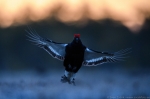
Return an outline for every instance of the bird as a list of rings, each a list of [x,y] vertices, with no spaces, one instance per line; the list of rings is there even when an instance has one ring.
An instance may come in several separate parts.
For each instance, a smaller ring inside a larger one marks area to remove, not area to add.
[[[52,57],[61,61],[63,61],[63,63],[65,70],[64,74],[61,78],[61,82],[64,83],[69,82],[67,83],[75,85],[75,77],[82,65],[83,66],[96,66],[100,65],[104,63],[116,62],[120,61],[124,61],[125,57],[126,59],[125,55],[129,54],[131,52],[131,48],[129,48],[123,49],[113,53],[110,53],[101,51],[97,51],[89,48],[85,46],[82,42],[80,38],[80,34],[74,34],[74,36],[73,40],[69,43],[60,43],[53,41],[50,39],[44,38],[40,36],[39,35],[35,30],[30,27],[27,28],[29,29],[25,31],[29,34],[25,36],[27,36],[29,41],[33,42],[34,44],[43,49],[51,55]]]

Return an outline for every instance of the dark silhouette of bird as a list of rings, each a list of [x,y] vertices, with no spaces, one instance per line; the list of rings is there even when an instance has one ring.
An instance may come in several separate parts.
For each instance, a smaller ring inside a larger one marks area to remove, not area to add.
[[[76,73],[78,72],[82,65],[85,66],[96,66],[104,63],[120,61],[124,60],[126,54],[130,53],[130,49],[132,48],[128,48],[123,50],[117,51],[119,52],[112,53],[97,51],[90,49],[84,45],[82,43],[80,38],[80,34],[74,34],[74,38],[72,42],[67,44],[63,43],[59,43],[46,38],[43,38],[36,33],[36,31],[29,27],[28,26],[29,30],[25,30],[28,32],[28,35],[27,35],[29,39],[28,40],[34,43],[41,48],[42,48],[49,53],[52,57],[57,59],[64,62],[63,63],[63,64],[65,68],[65,72],[63,77],[62,75],[61,82],[66,83],[64,82],[68,82],[70,84],[74,84],[75,86],[75,81],[74,83]]]

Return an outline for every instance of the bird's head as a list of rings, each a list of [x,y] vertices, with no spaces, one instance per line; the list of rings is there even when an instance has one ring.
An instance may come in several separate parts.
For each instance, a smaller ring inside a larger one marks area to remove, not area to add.
[[[80,34],[74,34],[74,41],[77,43],[81,42],[80,41]]]

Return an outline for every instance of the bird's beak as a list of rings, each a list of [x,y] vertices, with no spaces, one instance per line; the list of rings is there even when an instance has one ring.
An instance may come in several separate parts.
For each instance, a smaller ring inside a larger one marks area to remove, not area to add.
[[[79,42],[79,38],[75,38],[76,43],[78,43]]]

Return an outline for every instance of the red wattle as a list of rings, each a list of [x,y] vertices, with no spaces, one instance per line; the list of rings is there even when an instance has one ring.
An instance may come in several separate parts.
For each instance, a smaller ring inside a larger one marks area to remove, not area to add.
[[[80,34],[74,34],[74,38],[75,37],[79,38],[80,36]]]

